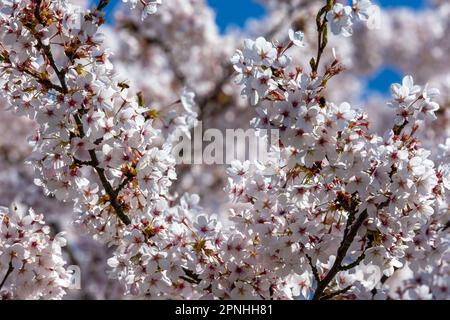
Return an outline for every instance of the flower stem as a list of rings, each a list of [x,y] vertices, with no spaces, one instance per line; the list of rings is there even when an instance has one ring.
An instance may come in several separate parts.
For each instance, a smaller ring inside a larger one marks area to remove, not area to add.
[[[319,11],[316,18],[316,22],[318,34],[318,47],[316,59],[312,58],[310,62],[311,67],[313,73],[316,73],[318,70],[321,58],[326,47],[328,43],[328,33],[327,20],[326,16],[329,11],[332,10],[334,4],[334,0],[327,0],[327,4],[323,7]]]

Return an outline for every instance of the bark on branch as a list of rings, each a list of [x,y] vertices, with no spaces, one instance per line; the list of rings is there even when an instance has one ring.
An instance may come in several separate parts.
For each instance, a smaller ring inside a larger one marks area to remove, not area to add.
[[[106,177],[104,168],[99,167],[99,162],[96,154],[94,150],[89,150],[89,154],[91,159],[88,164],[94,169],[97,174],[106,193],[109,197],[109,201],[119,219],[126,225],[132,224],[130,218],[126,215],[122,206],[118,200],[119,190],[114,190],[114,189]],[[69,92],[66,80],[66,69],[59,69],[54,59],[50,45],[44,45],[39,36],[35,32],[34,36],[38,42],[38,46],[43,52],[44,56],[58,77],[62,90],[62,94],[68,94]],[[81,119],[81,112],[79,111],[74,115],[74,119],[77,126],[80,137],[84,139],[85,135]],[[35,17],[39,23],[44,24],[42,20],[40,11],[42,0],[36,0],[34,11]],[[109,0],[101,0],[97,8],[100,10],[104,9],[109,2]]]

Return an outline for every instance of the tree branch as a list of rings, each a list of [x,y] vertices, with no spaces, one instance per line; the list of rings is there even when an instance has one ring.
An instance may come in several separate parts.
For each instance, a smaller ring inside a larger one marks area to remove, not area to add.
[[[364,222],[368,216],[367,210],[364,210],[359,216],[356,221],[349,230],[348,234],[344,237],[338,249],[335,261],[333,265],[327,274],[324,279],[319,282],[316,288],[313,299],[317,300],[321,299],[323,293],[329,284],[334,278],[339,271],[341,271],[343,261],[346,255],[348,250],[352,243],[359,229]],[[356,208],[354,208],[350,214],[356,214],[355,212]]]
[[[130,218],[125,214],[122,206],[118,201],[118,191],[113,189],[110,183],[107,179],[103,168],[100,168],[98,159],[94,150],[89,150],[89,153],[91,160],[89,164],[97,173],[103,187],[109,197],[109,201],[119,219],[126,225],[132,224]],[[50,45],[44,45],[38,35],[34,32],[34,36],[38,42],[39,48],[43,50],[45,57],[55,72],[60,82],[63,94],[68,94],[69,92],[66,82],[65,75],[66,77],[66,70],[58,68],[52,53]],[[84,131],[80,116],[81,116],[79,109],[74,118],[81,138],[85,137]],[[40,15],[40,7],[43,0],[36,0],[36,5],[34,11],[35,18],[42,24],[45,25]],[[101,0],[97,8],[100,10],[106,7],[110,0]]]
[[[340,271],[346,271],[351,269],[357,266],[364,260],[365,256],[365,250],[355,261],[347,265],[343,266],[340,267]]]
[[[95,152],[95,150],[88,150],[91,160],[90,166],[96,171],[98,175],[102,185],[104,188],[110,199],[109,200],[111,205],[114,209],[117,215],[122,222],[127,225],[131,224],[131,220],[124,212],[122,205],[118,201],[118,196],[119,192],[113,189],[112,185],[110,183],[107,179],[105,174],[105,170],[99,166],[99,162]],[[81,120],[78,113],[73,116],[78,127],[79,133],[81,138],[85,138],[85,135]]]
[[[0,284],[0,290],[1,290],[3,286],[6,282],[7,279],[14,269],[12,265],[12,263],[10,260],[9,265],[7,272],[5,276]]]
[[[320,277],[318,271],[316,267],[313,263],[311,257],[307,254],[306,253],[306,257],[312,270],[314,277],[318,284],[320,281]]]
[[[35,33],[34,36],[38,43],[38,48],[42,49],[49,62],[51,66],[54,70],[61,84],[61,86],[64,92],[67,93],[68,91],[65,79],[65,73],[63,70],[59,70],[56,64],[52,54],[50,45],[44,45],[41,39]],[[41,25],[45,26],[46,24],[42,19],[40,12],[40,8],[42,3],[42,0],[36,0],[36,2],[34,10],[34,15],[37,20]]]
[[[352,285],[350,285],[346,287],[345,288],[331,293],[323,296],[319,299],[321,300],[327,300],[339,295],[345,293],[351,289]]]
[[[100,0],[99,4],[97,6],[97,11],[101,11],[109,4],[110,0]]]

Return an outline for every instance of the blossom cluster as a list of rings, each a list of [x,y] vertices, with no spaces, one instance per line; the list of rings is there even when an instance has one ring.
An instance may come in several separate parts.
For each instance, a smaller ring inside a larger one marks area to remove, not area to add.
[[[360,21],[367,22],[370,18],[371,12],[373,15],[373,5],[370,0],[352,0],[352,5],[345,5],[339,2],[334,4],[332,9],[327,13],[326,17],[330,24],[330,28],[333,33],[337,35],[341,34],[346,37],[351,36],[353,32],[353,26],[356,22]]]
[[[241,76],[239,84],[245,84],[242,94],[251,97],[251,104],[256,105],[261,97],[268,92],[274,91],[276,87],[276,83],[271,80],[273,67],[275,69],[284,68],[292,62],[292,58],[286,55],[285,51],[293,45],[301,47],[305,45],[303,40],[304,36],[303,32],[299,31],[295,31],[291,29],[289,32],[289,38],[291,42],[285,47],[281,45],[275,46],[268,42],[262,37],[257,38],[255,41],[249,40],[245,42],[243,50],[238,50],[233,59],[234,68],[238,71]],[[344,6],[340,3],[333,4],[333,1],[328,1],[327,5],[320,10],[317,19],[317,23],[319,26],[319,48],[320,54],[317,60],[311,59],[313,70],[315,64],[319,65],[321,55],[328,41],[327,30],[326,26],[329,24],[332,32],[337,35],[351,36],[352,32],[352,26],[355,21],[367,21],[372,5],[370,0],[354,0],[352,7],[348,6]],[[325,19],[321,21],[323,15]]]
[[[154,232],[164,229],[154,217],[165,211],[172,202],[168,195],[168,189],[176,176],[170,151],[171,135],[178,130],[187,131],[195,122],[195,113],[192,109],[193,95],[186,91],[162,120],[166,140],[161,147],[155,140],[161,137],[161,131],[153,126],[156,111],[145,106],[139,97],[128,97],[126,84],[115,81],[108,58],[108,52],[101,48],[101,36],[96,30],[103,20],[99,11],[88,12],[76,20],[72,19],[74,13],[68,3],[62,2],[20,1],[17,5],[6,2],[2,8],[0,37],[2,45],[2,73],[7,81],[3,88],[9,103],[19,115],[25,115],[37,121],[40,129],[29,139],[35,150],[30,158],[36,169],[36,182],[59,200],[74,202],[75,223],[103,243],[122,245],[117,251],[128,251],[135,241],[136,222],[142,223],[141,235],[147,238]],[[56,52],[55,47],[64,46],[64,53]],[[52,38],[61,39],[61,43],[49,43]]]
[[[0,207],[0,299],[60,299],[65,295],[70,283],[70,274],[65,268],[66,263],[62,255],[61,247],[65,246],[66,242],[62,234],[51,236],[49,227],[45,224],[42,214],[36,214],[32,209],[28,210],[17,204],[12,204],[10,208]]]
[[[232,74],[233,70],[229,58],[237,48],[241,48],[243,39],[250,36],[263,35],[267,38],[286,39],[290,28],[302,31],[292,32],[292,36],[299,38],[304,34],[305,47],[301,50],[290,51],[294,63],[304,67],[309,65],[308,57],[315,55],[314,45],[317,40],[314,18],[322,3],[318,1],[303,0],[295,1],[280,1],[279,5],[265,8],[268,16],[246,24],[245,30],[240,31],[231,28],[225,32],[220,32],[214,18],[214,11],[205,0],[188,1],[180,0],[173,0],[160,7],[157,14],[142,22],[138,12],[130,12],[125,8],[118,8],[115,17],[115,25],[104,25],[105,43],[115,54],[110,57],[116,71],[123,79],[127,79],[131,90],[143,92],[145,98],[152,102],[152,107],[163,112],[165,106],[174,100],[183,87],[187,86],[195,92],[199,110],[199,118],[203,123],[203,128],[214,128],[223,131],[232,128],[248,128],[253,112],[246,100],[240,97],[241,88],[234,83]],[[228,195],[222,190],[226,183],[226,166],[191,166],[177,166],[177,179],[172,189],[181,194],[185,192],[195,192],[201,196],[201,204],[207,212],[218,212],[220,217],[226,218],[228,205]],[[328,86],[326,96],[336,102],[355,98],[362,90],[361,84],[355,76],[351,63],[351,51],[349,38],[337,37],[328,37],[329,47],[336,47],[336,53],[349,70],[341,75],[339,86]],[[324,58],[332,55],[330,50],[324,53]]]
[[[128,10],[121,10],[116,14],[117,26],[111,30],[105,29],[112,34],[105,39],[105,44],[114,49],[115,53],[111,58],[115,68],[130,81],[130,89],[143,91],[144,97],[154,100],[154,108],[163,108],[165,101],[172,99],[175,94],[186,86],[195,91],[198,100],[209,92],[224,73],[222,63],[234,52],[234,44],[228,36],[221,37],[214,21],[213,11],[206,5],[205,1],[192,1],[174,0],[164,4],[157,14],[142,22],[135,12],[128,14]],[[153,70],[146,78],[140,77],[142,70]],[[169,85],[172,90],[165,90]]]
[[[375,285],[380,285],[382,275],[388,277],[407,262],[419,261],[423,264],[429,264],[429,259],[419,260],[426,252],[436,252],[435,261],[440,266],[444,261],[443,252],[448,252],[448,240],[438,235],[446,222],[447,209],[441,202],[448,192],[442,179],[442,168],[436,168],[427,150],[423,149],[415,135],[419,120],[427,118],[435,119],[435,113],[439,107],[434,100],[439,93],[437,89],[415,86],[411,76],[404,77],[403,84],[392,85],[393,100],[389,103],[398,113],[392,128],[382,136],[369,132],[367,115],[354,109],[347,103],[336,105],[327,101],[321,93],[329,80],[342,70],[339,61],[335,60],[327,67],[324,75],[304,73],[297,67],[291,65],[284,46],[276,46],[260,37],[255,41],[246,41],[244,51],[238,51],[233,58],[239,82],[244,84],[243,92],[257,107],[258,117],[252,122],[259,127],[280,130],[281,163],[236,163],[230,171],[231,175],[229,190],[237,202],[251,206],[235,214],[249,241],[261,243],[260,248],[274,264],[269,270],[280,268],[280,273],[291,273],[299,281],[304,298],[308,298],[315,279],[315,294],[326,288],[322,286],[335,280],[336,291],[345,290],[349,296],[358,290],[358,297],[370,297]],[[361,262],[380,268],[380,277],[375,283],[364,281],[364,273],[355,272]]]
[[[11,104],[19,114],[35,118],[40,125],[40,130],[30,139],[34,149],[31,159],[36,164],[37,176],[48,192],[53,193],[60,200],[73,200],[80,215],[76,220],[81,225],[85,225],[99,233],[99,237],[105,235],[107,243],[115,237],[117,221],[111,211],[118,211],[119,218],[126,220],[124,211],[132,211],[142,204],[143,199],[134,199],[127,188],[136,180],[145,181],[140,187],[139,196],[146,197],[156,196],[170,185],[170,180],[174,178],[171,160],[166,147],[159,148],[151,145],[160,132],[152,127],[152,110],[139,104],[138,98],[127,98],[127,91],[123,84],[114,82],[107,57],[108,53],[100,49],[101,37],[96,32],[99,21],[95,14],[86,14],[79,30],[73,35],[73,27],[70,23],[70,11],[55,4],[45,9],[50,13],[59,13],[60,17],[49,25],[42,20],[43,12],[37,14],[32,10],[35,3],[21,2],[21,7],[5,7],[12,15],[2,22],[2,38],[4,62],[2,67],[12,83],[4,86]],[[63,68],[48,71],[55,62],[45,38],[57,34],[67,41]],[[191,113],[178,117],[175,109],[167,115],[166,130],[179,129],[190,124]],[[31,44],[26,58],[15,60],[17,52],[13,45],[19,41]],[[189,112],[192,98],[187,92],[180,101]],[[28,21],[29,25],[19,25],[17,31],[10,33],[16,21]],[[52,76],[60,80],[61,84],[53,84]],[[45,57],[44,63],[39,65],[40,54]],[[8,44],[13,44],[9,51]]]
[[[106,261],[110,256],[112,251],[90,237],[79,232],[76,226],[72,224],[72,218],[73,210],[71,204],[61,202],[53,197],[46,196],[41,188],[33,183],[34,177],[34,171],[32,167],[24,163],[26,158],[32,151],[26,140],[37,128],[36,124],[32,121],[23,117],[17,117],[12,111],[6,111],[2,100],[0,108],[0,150],[0,206],[9,207],[12,202],[20,203],[38,212],[45,213],[44,218],[47,224],[51,229],[52,234],[64,231],[67,245],[62,248],[68,264],[72,266],[78,266],[81,271],[79,278],[81,285],[78,290],[70,290],[63,298],[72,299],[80,298],[87,299],[96,299],[117,298],[123,296],[120,284],[116,281],[108,278],[105,270],[107,266]]]

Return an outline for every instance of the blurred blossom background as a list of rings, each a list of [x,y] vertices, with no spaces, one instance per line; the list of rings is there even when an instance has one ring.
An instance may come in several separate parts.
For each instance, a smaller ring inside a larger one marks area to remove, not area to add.
[[[105,47],[110,48],[117,76],[127,82],[136,93],[142,91],[147,104],[162,110],[176,100],[183,88],[188,87],[196,93],[197,112],[204,128],[248,128],[253,115],[246,100],[240,97],[240,89],[233,81],[233,70],[229,61],[236,49],[241,47],[244,39],[263,35],[268,39],[285,41],[288,28],[305,32],[306,49],[291,52],[297,64],[305,68],[316,47],[314,14],[324,1],[309,0],[167,0],[155,16],[141,23],[139,12],[130,12],[120,0],[111,0],[106,16],[108,23],[102,27],[105,38]],[[381,133],[391,125],[391,112],[386,105],[392,83],[400,82],[404,75],[411,74],[421,86],[427,82],[441,90],[441,109],[438,116],[438,123],[431,126],[424,124],[423,144],[432,148],[445,143],[450,130],[450,110],[449,106],[450,66],[448,55],[450,48],[450,2],[446,0],[379,0],[375,1],[381,8],[381,28],[375,31],[355,27],[354,36],[349,38],[331,36],[329,47],[336,49],[336,54],[346,67],[346,72],[339,76],[339,83],[330,84],[326,97],[336,103],[347,101],[367,111],[372,118],[371,129]],[[111,254],[109,250],[90,238],[79,233],[71,224],[71,209],[43,193],[33,182],[33,170],[24,163],[31,150],[27,145],[27,138],[37,128],[33,122],[10,114],[2,103],[0,113],[0,205],[7,206],[14,200],[33,207],[38,212],[44,212],[55,233],[62,230],[67,230],[68,243],[65,253],[70,264],[79,265],[81,269],[81,290],[72,290],[67,299],[104,299],[121,298],[122,292],[117,282],[108,279],[106,261]],[[178,181],[172,188],[176,194],[187,192],[200,194],[202,204],[208,212],[225,216],[229,206],[224,188],[226,183],[226,166],[186,166],[178,167]],[[81,6],[90,7],[94,3],[84,0],[71,0]],[[327,62],[333,55],[329,48],[324,55]]]

